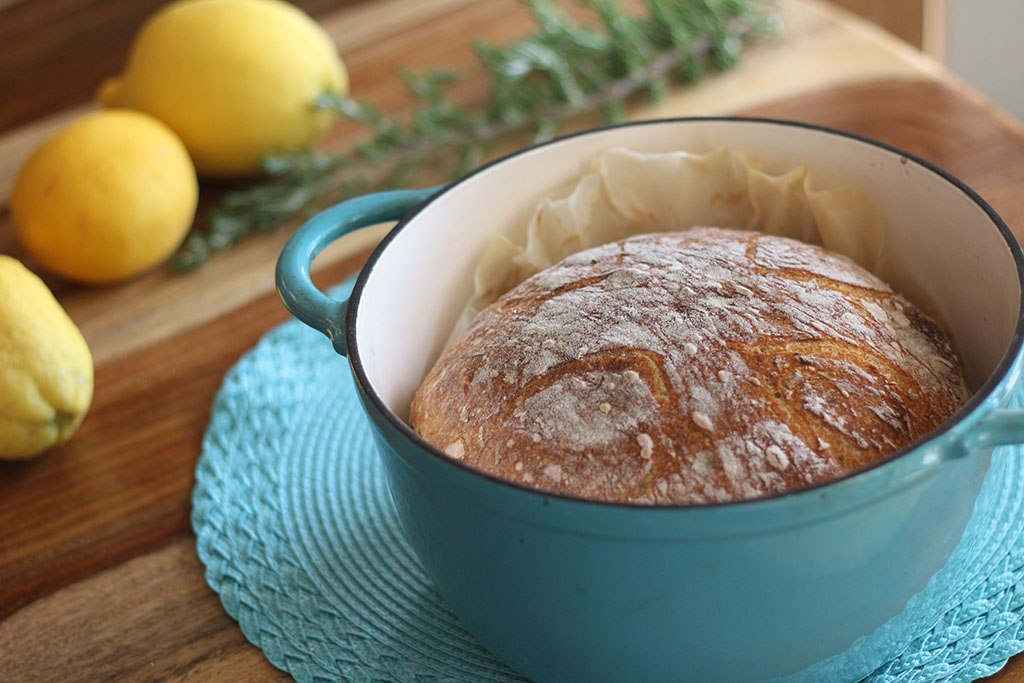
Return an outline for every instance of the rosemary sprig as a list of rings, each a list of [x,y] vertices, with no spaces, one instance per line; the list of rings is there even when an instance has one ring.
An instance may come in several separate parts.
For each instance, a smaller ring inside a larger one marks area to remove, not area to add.
[[[249,234],[274,229],[293,218],[359,194],[408,186],[420,172],[429,171],[434,180],[457,178],[483,162],[499,141],[530,132],[534,141],[550,139],[574,119],[596,112],[608,123],[624,120],[630,99],[641,94],[655,101],[674,83],[692,83],[710,68],[727,69],[735,63],[746,39],[774,28],[776,17],[770,0],[644,0],[645,14],[628,13],[614,0],[576,0],[592,9],[597,19],[593,27],[572,22],[554,0],[526,0],[538,25],[535,34],[505,47],[477,42],[474,46],[480,64],[490,77],[490,98],[476,109],[461,105],[448,95],[458,75],[445,71],[400,73],[415,101],[411,118],[390,117],[371,104],[325,93],[314,105],[333,110],[369,129],[371,136],[343,153],[304,152],[266,158],[267,181],[228,194],[211,214],[207,227],[192,233],[173,263],[180,270],[189,270],[207,261],[211,254],[244,239]]]

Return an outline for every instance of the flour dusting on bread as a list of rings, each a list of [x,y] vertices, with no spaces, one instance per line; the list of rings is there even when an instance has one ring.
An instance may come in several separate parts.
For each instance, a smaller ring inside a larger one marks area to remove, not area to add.
[[[968,396],[959,362],[937,326],[879,279],[846,258],[798,241],[749,231],[697,228],[685,231],[638,236],[579,252],[523,282],[481,313],[438,361],[413,401],[411,424],[429,441],[443,446],[458,441],[463,462],[524,484],[585,497],[644,503],[699,503],[758,497],[804,486],[862,467],[922,437],[954,412]]]

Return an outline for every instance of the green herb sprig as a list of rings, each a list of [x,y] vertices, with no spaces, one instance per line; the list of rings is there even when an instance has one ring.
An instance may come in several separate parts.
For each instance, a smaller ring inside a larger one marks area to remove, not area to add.
[[[778,18],[769,0],[644,0],[645,14],[628,13],[614,0],[577,0],[597,16],[592,26],[573,22],[553,0],[526,0],[538,25],[535,33],[505,47],[475,42],[474,51],[490,80],[490,96],[484,104],[473,108],[457,103],[448,92],[459,75],[441,69],[427,73],[400,72],[414,100],[411,118],[392,117],[370,104],[334,94],[321,95],[314,106],[335,111],[367,128],[371,136],[341,154],[310,151],[266,158],[264,165],[268,178],[264,182],[226,194],[205,228],[193,232],[173,262],[178,270],[189,270],[206,262],[213,253],[238,242],[250,234],[272,230],[296,217],[366,192],[406,187],[427,169],[434,180],[458,178],[485,160],[499,141],[527,135],[522,142],[539,142],[553,137],[571,121],[588,114],[599,114],[604,123],[624,121],[630,99],[643,95],[655,102],[674,83],[693,83],[709,69],[727,69],[736,63],[745,40],[774,29]]]

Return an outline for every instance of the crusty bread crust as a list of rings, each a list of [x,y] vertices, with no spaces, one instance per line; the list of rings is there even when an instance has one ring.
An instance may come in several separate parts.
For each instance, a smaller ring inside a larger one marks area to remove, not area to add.
[[[527,486],[598,500],[658,504],[701,503],[753,498],[807,486],[864,466],[926,435],[957,410],[969,395],[960,363],[940,329],[908,301],[846,258],[794,240],[745,231],[697,228],[683,232],[640,236],[581,252],[523,282],[481,313],[437,361],[413,399],[410,423],[428,442],[469,465]]]

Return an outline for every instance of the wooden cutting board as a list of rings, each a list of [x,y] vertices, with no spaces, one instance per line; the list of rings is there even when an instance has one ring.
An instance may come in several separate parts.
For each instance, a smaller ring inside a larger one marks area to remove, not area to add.
[[[0,463],[0,680],[272,680],[285,677],[246,641],[205,583],[188,522],[193,475],[213,397],[226,371],[271,328],[289,318],[273,290],[273,262],[289,231],[249,241],[184,278],[162,269],[127,284],[103,288],[78,287],[49,277],[47,281],[84,332],[96,359],[96,390],[93,408],[73,441],[30,463]],[[736,113],[803,120],[837,127],[882,139],[931,160],[966,181],[994,206],[1020,236],[1024,233],[1024,136],[1017,126],[932,62],[871,27],[811,0],[782,2],[787,31],[750,49],[737,70],[672,93],[661,104],[634,109],[633,118]],[[522,8],[510,0],[387,0],[356,2],[317,1],[305,4],[335,38],[352,74],[353,92],[386,107],[399,110],[409,104],[393,72],[398,66],[468,65],[470,37],[502,41],[524,34],[532,24]],[[0,203],[5,203],[19,164],[40,139],[91,107],[81,99],[101,74],[79,67],[80,75],[44,102],[30,102],[32,78],[0,113]],[[32,53],[46,54],[45,45],[66,46],[77,21],[88,36],[103,35],[95,11],[109,23],[120,15],[127,35],[156,2],[127,4],[124,14],[110,14],[114,4],[83,0],[0,2],[0,75],[19,64],[2,46],[14,19],[36,31]],[[338,244],[317,261],[314,280],[324,287],[357,270],[382,230],[376,228]],[[5,210],[0,215],[0,252],[21,256]],[[1024,658],[1018,657],[991,681],[1024,683]],[[356,128],[339,124],[326,145],[340,149],[361,134]],[[70,2],[80,12],[65,11],[62,26],[43,20]],[[466,83],[468,97],[484,94],[478,74]],[[89,49],[105,56],[102,39]]]

